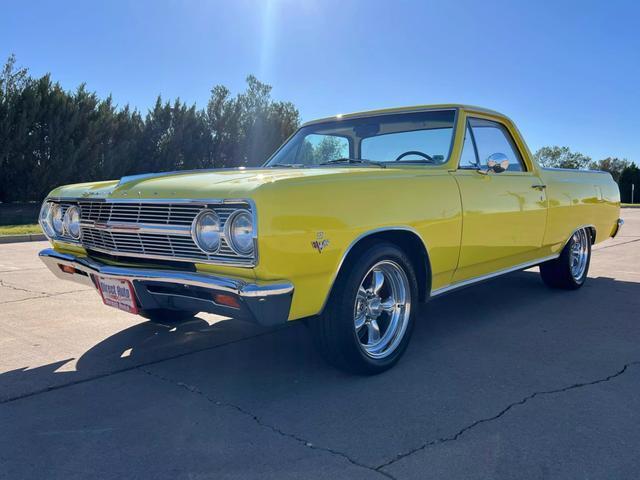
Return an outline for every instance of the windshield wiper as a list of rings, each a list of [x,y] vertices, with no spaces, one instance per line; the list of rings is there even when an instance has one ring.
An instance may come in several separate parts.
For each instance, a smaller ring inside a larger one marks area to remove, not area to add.
[[[299,163],[290,164],[284,163],[274,163],[276,164],[271,164],[267,166],[270,168],[276,167],[289,168],[304,168],[307,166],[306,165]]]
[[[375,165],[381,168],[386,168],[386,165],[380,162],[365,159],[345,158],[339,158],[330,160],[320,163],[319,165],[343,164],[360,164]]]

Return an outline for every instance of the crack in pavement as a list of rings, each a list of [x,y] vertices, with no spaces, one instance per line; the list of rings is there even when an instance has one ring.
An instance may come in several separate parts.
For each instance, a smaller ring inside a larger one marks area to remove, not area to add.
[[[29,297],[21,299],[13,300],[9,300],[0,302],[0,305],[19,302],[36,299],[45,298],[57,297],[57,296],[88,291],[93,290],[90,288],[86,288],[62,292],[56,293],[50,293],[42,291],[31,290],[7,283],[4,280],[0,279],[0,286],[12,290],[17,291],[24,292],[36,295],[36,296]]]
[[[23,288],[7,283],[4,280],[0,279],[0,286],[3,287],[13,290],[17,291],[21,291],[29,293],[45,295],[46,296],[50,295],[48,292],[36,291]]]
[[[307,448],[320,451],[341,457],[354,465],[376,473],[390,479],[395,480],[394,476],[387,472],[381,471],[377,468],[365,464],[357,461],[345,453],[328,447],[319,446],[314,444],[308,440],[293,433],[287,432],[274,425],[266,422],[256,415],[238,405],[213,398],[195,386],[176,381],[153,372],[142,367],[137,369],[150,376],[198,395],[217,407],[232,409],[249,418],[261,427],[267,429],[280,436],[291,439]]]
[[[510,404],[494,416],[483,418],[475,421],[448,437],[444,437],[427,442],[406,452],[397,455],[392,459],[376,467],[375,470],[379,471],[393,464],[418,452],[433,446],[458,440],[463,434],[479,425],[497,420],[515,407],[523,405],[536,397],[566,392],[571,390],[585,387],[607,382],[622,375],[632,366],[640,364],[640,361],[634,361],[624,365],[620,370],[613,374],[593,381],[577,383],[569,386],[557,389],[544,391],[535,392],[517,401]]]

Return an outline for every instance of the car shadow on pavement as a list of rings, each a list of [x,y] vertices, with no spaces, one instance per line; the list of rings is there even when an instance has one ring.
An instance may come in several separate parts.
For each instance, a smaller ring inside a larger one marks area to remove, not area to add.
[[[588,327],[607,330],[620,319],[626,324],[634,303],[637,310],[640,288],[640,283],[620,281],[604,277],[590,278],[583,289],[571,292],[547,289],[540,280],[537,272],[527,271],[516,273],[435,299],[423,307],[420,313],[411,344],[405,357],[387,376],[414,374],[419,378],[421,370],[435,368],[429,359],[440,349],[476,349],[477,354],[482,354],[488,345],[504,343],[503,347],[508,349],[517,344],[522,334],[532,328],[531,346],[540,341],[536,352],[562,341],[580,342],[582,336],[575,334],[586,320]],[[144,322],[119,332],[96,345],[77,359],[67,358],[42,366],[12,370],[0,375],[0,402],[90,379],[182,357],[181,365],[198,352],[216,351],[234,365],[241,365],[245,371],[259,372],[274,382],[284,370],[290,374],[293,365],[296,374],[337,378],[353,378],[331,369],[321,360],[313,347],[309,331],[300,321],[279,329],[267,329],[236,320],[223,320],[211,324],[198,317],[175,326]],[[208,375],[222,375],[227,367],[227,363],[207,368]],[[487,336],[486,343],[475,344],[474,335]],[[463,359],[458,355],[459,368],[465,368]],[[568,338],[552,335],[557,330]]]
[[[136,414],[157,420],[144,423],[143,438],[165,437],[175,449],[185,448],[181,440],[195,435],[204,420],[232,414],[278,438],[341,455],[357,465],[379,466],[430,445],[457,438],[469,429],[498,417],[536,394],[605,381],[627,364],[640,360],[640,322],[632,320],[640,304],[640,284],[603,277],[591,278],[582,290],[568,292],[551,290],[543,285],[536,271],[518,272],[432,301],[422,308],[407,355],[390,371],[374,377],[349,376],[328,366],[314,350],[308,329],[301,322],[273,331],[234,321],[207,322],[199,318],[174,327],[143,322],[105,339],[77,359],[64,359],[40,367],[14,370],[0,375],[0,388],[5,402],[34,396],[41,391],[58,390],[50,401],[42,394],[38,417],[27,421],[36,432],[42,423],[59,417],[69,431],[101,427],[125,431]],[[496,462],[502,446],[487,449],[487,461]],[[96,443],[95,450],[85,446],[87,455],[101,457],[105,449]],[[223,441],[214,429],[204,437],[204,443]],[[211,461],[218,461],[217,450],[199,446]],[[166,422],[167,411],[179,412],[179,422]],[[49,440],[62,450],[75,448],[53,438]],[[163,457],[148,444],[149,456]],[[120,439],[119,449],[135,448]],[[109,395],[113,388],[126,394]],[[607,402],[601,402],[603,411],[610,410]],[[152,401],[154,410],[144,406]]]
[[[0,402],[22,397],[57,388],[70,384],[129,370],[145,364],[166,360],[199,351],[237,342],[250,337],[270,332],[270,330],[253,325],[246,322],[223,319],[211,324],[202,318],[196,317],[188,321],[177,324],[156,324],[148,321],[144,321],[117,333],[97,344],[78,358],[66,358],[41,366],[16,369],[0,374]],[[89,329],[91,320],[87,319]]]

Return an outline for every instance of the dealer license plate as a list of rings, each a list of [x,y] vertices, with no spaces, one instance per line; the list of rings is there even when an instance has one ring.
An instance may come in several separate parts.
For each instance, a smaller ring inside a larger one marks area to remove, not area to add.
[[[134,290],[130,282],[126,280],[108,278],[104,278],[97,275],[95,277],[100,293],[105,304],[133,314],[138,313]]]

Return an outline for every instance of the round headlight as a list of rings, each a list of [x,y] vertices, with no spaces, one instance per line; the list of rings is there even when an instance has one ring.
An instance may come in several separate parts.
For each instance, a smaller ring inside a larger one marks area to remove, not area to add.
[[[54,237],[55,233],[51,224],[51,208],[53,204],[47,201],[42,205],[39,217],[39,222],[46,236],[50,238]]]
[[[192,236],[195,242],[200,249],[209,254],[217,251],[220,244],[220,223],[218,215],[212,210],[207,209],[202,211],[197,215],[192,224]]]
[[[63,221],[64,225],[65,232],[69,235],[76,240],[80,238],[81,233],[80,226],[80,210],[78,206],[73,205],[68,208],[65,213]]]
[[[59,236],[63,235],[63,214],[61,206],[54,202],[51,206],[49,213],[49,221],[52,227],[55,234]]]
[[[233,250],[242,255],[248,255],[253,252],[254,244],[253,218],[250,212],[243,210],[235,211],[227,222],[227,237]]]

